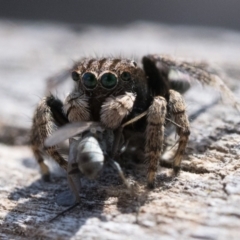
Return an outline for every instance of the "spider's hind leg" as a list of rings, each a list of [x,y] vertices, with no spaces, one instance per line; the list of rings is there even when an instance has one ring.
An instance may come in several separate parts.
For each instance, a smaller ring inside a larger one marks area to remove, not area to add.
[[[186,106],[183,98],[180,93],[177,92],[173,90],[170,90],[170,97],[168,105],[169,107],[170,114],[174,119],[174,120],[178,126],[177,126],[176,130],[178,135],[179,135],[179,141],[177,150],[174,157],[173,168],[174,173],[176,176],[179,172],[182,159],[185,152],[186,146],[188,142],[189,134],[190,136],[189,123],[188,118],[186,114]]]
[[[49,180],[50,176],[49,168],[44,162],[44,153],[46,153],[56,161],[62,168],[67,169],[67,161],[62,157],[58,151],[56,146],[44,148],[44,140],[48,137],[56,130],[61,126],[67,123],[68,121],[63,112],[62,108],[63,104],[60,100],[51,95],[50,96],[43,98],[37,107],[34,114],[33,120],[33,124],[31,129],[30,138],[30,142],[33,153],[40,167],[41,172],[44,180]]]

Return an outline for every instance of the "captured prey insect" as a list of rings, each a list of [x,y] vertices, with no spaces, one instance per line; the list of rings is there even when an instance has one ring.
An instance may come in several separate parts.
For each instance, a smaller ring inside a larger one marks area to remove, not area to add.
[[[75,64],[67,73],[71,72],[74,83],[73,91],[68,95],[64,102],[51,95],[42,99],[37,108],[34,115],[31,133],[31,143],[33,152],[40,166],[44,179],[49,179],[49,170],[43,159],[43,154],[41,150],[44,144],[45,139],[52,135],[55,130],[68,123],[85,121],[89,122],[93,121],[99,122],[107,129],[111,129],[114,133],[114,141],[118,142],[119,136],[125,136],[128,131],[130,137],[139,134],[143,137],[144,146],[137,146],[144,149],[144,155],[147,165],[147,184],[150,188],[154,187],[155,180],[163,149],[164,135],[164,129],[167,123],[174,123],[176,127],[176,131],[179,138],[175,155],[173,158],[173,175],[178,174],[188,141],[190,132],[190,128],[188,118],[186,112],[186,104],[181,94],[189,87],[192,79],[196,79],[203,84],[209,85],[219,90],[223,98],[230,100],[233,106],[240,109],[240,105],[230,90],[218,76],[216,71],[203,62],[190,62],[182,60],[177,60],[161,55],[147,55],[142,58],[142,67],[132,60],[117,58],[84,58]],[[45,152],[49,155],[62,167],[67,171],[67,162],[60,154],[56,146],[52,146],[45,149]],[[171,71],[181,72],[189,78],[181,79],[171,79]],[[147,113],[142,117],[122,130],[121,126],[126,122],[144,113]],[[55,83],[61,82],[65,75],[61,73],[62,78],[57,79]],[[112,152],[119,148],[117,143],[113,148]]]
[[[120,166],[117,162],[113,160],[113,154],[112,150],[114,142],[114,135],[112,130],[103,128],[100,123],[94,122],[80,122],[76,123],[71,123],[66,125],[55,132],[45,141],[45,147],[51,147],[69,138],[69,144],[68,165],[67,172],[68,182],[71,190],[60,194],[57,198],[57,204],[68,206],[80,201],[79,194],[81,190],[81,180],[82,174],[87,177],[92,179],[96,178],[99,173],[102,169],[105,162],[109,163],[118,173],[126,187],[131,192],[131,187],[125,178]],[[137,118],[130,121],[128,124],[138,120]],[[122,146],[118,143],[121,139],[117,142],[118,146]],[[115,146],[116,151],[118,150]]]

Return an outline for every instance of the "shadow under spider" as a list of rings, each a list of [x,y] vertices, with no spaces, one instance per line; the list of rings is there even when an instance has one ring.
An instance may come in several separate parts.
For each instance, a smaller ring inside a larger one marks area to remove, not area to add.
[[[108,196],[104,191],[99,191],[97,186],[93,184],[84,188],[81,193],[81,203],[75,209],[61,217],[50,223],[49,220],[66,208],[64,207],[58,206],[55,202],[56,195],[64,190],[68,189],[66,178],[58,177],[52,177],[52,182],[47,183],[40,179],[37,180],[30,185],[22,188],[15,189],[9,196],[9,200],[18,201],[18,204],[8,212],[7,216],[3,219],[2,228],[6,234],[15,234],[18,236],[22,236],[30,238],[50,238],[50,236],[70,238],[76,234],[86,222],[89,218],[96,217],[103,221],[107,221],[102,214],[104,206],[104,203]],[[67,224],[64,218],[66,216],[71,217],[71,224]],[[59,236],[57,229],[60,229]],[[24,227],[20,226],[24,223]]]
[[[68,189],[67,178],[65,177],[51,177],[51,182],[45,182],[41,179],[38,179],[28,186],[20,188],[17,188],[9,194],[8,200],[17,201],[17,205],[11,209],[3,220],[2,225],[5,234],[15,234],[15,236],[23,236],[29,238],[42,238],[47,239],[51,236],[58,237],[70,238],[73,236],[86,224],[87,220],[95,217],[103,221],[107,221],[104,215],[104,209],[109,203],[105,203],[111,197],[117,197],[117,202],[112,203],[110,202],[110,205],[117,205],[118,210],[122,213],[130,212],[135,213],[140,204],[142,206],[147,198],[141,197],[141,202],[136,202],[136,197],[126,193],[126,189],[116,171],[107,165],[104,167],[102,172],[96,180],[89,180],[84,177],[82,179],[82,188],[80,194],[81,201],[78,206],[70,211],[66,212],[63,216],[59,216],[55,221],[48,222],[54,217],[66,209],[66,207],[58,206],[55,201],[56,195]],[[126,208],[124,198],[128,203],[128,209]],[[131,174],[127,168],[127,175]],[[26,164],[24,158],[23,160],[24,167]],[[66,217],[71,219],[70,224]],[[59,234],[57,229],[60,229]],[[24,228],[22,225],[24,222]]]
[[[134,180],[141,190],[139,192],[136,188],[136,194],[130,197],[129,194],[119,192],[117,205],[119,211],[123,213],[137,213],[138,209],[142,206],[148,201],[149,197],[149,191],[146,187],[146,179],[147,173],[146,166],[141,159],[137,161],[136,156],[132,155],[118,160],[127,179]],[[217,126],[215,129],[211,129],[211,133],[206,137],[202,137],[196,144],[194,139],[190,139],[189,144],[194,146],[194,149],[190,150],[185,156],[189,155],[193,152],[202,154],[206,152],[213,141],[222,137],[222,136],[233,132],[233,131],[227,129],[219,129]],[[170,175],[165,172],[158,173],[156,179],[156,183],[155,187],[158,191],[163,192],[168,190],[172,188],[178,180],[178,176]],[[185,171],[197,173],[206,173],[209,172],[205,169],[193,169],[188,166],[182,166],[182,170]],[[172,169],[172,161],[160,161],[160,166],[168,169]],[[117,189],[117,184],[120,182],[115,182],[120,180],[117,173],[115,171],[115,177],[111,179],[110,183]],[[210,135],[214,132],[214,138]],[[204,111],[197,111],[201,113]],[[214,104],[210,104],[211,107]]]

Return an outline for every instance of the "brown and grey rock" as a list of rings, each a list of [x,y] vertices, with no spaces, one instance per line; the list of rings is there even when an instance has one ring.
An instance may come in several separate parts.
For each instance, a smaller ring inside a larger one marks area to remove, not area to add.
[[[133,170],[125,169],[128,178],[136,187],[136,195],[130,197],[113,170],[106,168],[97,181],[82,179],[83,189],[81,194],[82,202],[78,207],[51,223],[47,222],[64,208],[55,204],[55,196],[68,188],[65,174],[57,175],[60,169],[56,168],[51,183],[45,183],[41,180],[37,165],[30,150],[26,145],[29,127],[34,106],[44,94],[45,78],[72,64],[72,59],[76,60],[82,56],[119,54],[129,57],[135,56],[139,59],[146,53],[166,53],[171,55],[206,60],[211,63],[217,64],[226,71],[229,77],[225,83],[240,97],[240,53],[240,33],[224,30],[166,26],[148,23],[136,23],[120,27],[112,27],[82,26],[78,28],[66,25],[57,25],[46,23],[12,22],[0,21],[0,45],[4,46],[0,52],[0,99],[1,103],[0,114],[0,160],[1,164],[0,181],[0,239],[83,239],[240,239],[240,115],[228,105],[218,101],[219,94],[208,88],[197,86],[188,92],[185,97],[188,107],[192,130],[187,152],[183,162],[181,175],[173,180],[169,177],[171,162],[169,158],[171,152],[165,154],[163,165],[159,171],[156,188],[152,191],[145,190],[145,168],[140,164]],[[166,144],[170,146],[176,141],[174,133],[169,133]],[[56,92],[63,98],[69,86]],[[203,112],[196,117],[198,111]]]

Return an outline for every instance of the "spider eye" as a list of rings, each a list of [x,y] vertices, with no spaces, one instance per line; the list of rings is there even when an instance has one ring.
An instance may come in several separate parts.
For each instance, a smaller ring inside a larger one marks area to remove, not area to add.
[[[122,72],[121,75],[121,79],[124,81],[130,81],[131,79],[131,74],[128,72]]]
[[[80,75],[77,71],[73,71],[72,74],[72,78],[74,81],[78,81],[80,79]]]
[[[97,80],[96,76],[92,73],[91,72],[87,72],[85,73],[84,73],[82,77],[82,81],[84,85],[87,89],[93,89],[95,88],[97,84]]]
[[[115,87],[118,81],[116,76],[112,73],[104,73],[101,77],[100,79],[102,86],[108,89],[111,89]]]

